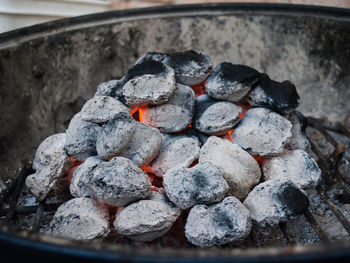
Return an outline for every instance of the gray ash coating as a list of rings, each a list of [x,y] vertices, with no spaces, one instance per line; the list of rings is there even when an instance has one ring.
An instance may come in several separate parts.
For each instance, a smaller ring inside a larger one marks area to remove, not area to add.
[[[117,85],[119,85],[120,80],[111,80],[109,81],[108,81],[101,83],[97,86],[97,90],[95,94],[95,96],[108,96],[115,97],[116,90]]]
[[[251,230],[252,224],[248,211],[239,200],[232,196],[229,196],[220,203],[206,206],[207,205],[195,205],[190,211],[185,227],[185,234],[187,239],[193,244],[200,247],[210,247],[216,245],[222,245],[229,242],[243,239],[248,236]]]
[[[234,64],[226,62],[223,62],[215,67],[211,72],[205,85],[205,88],[208,95],[214,98],[233,102],[237,102],[241,99],[248,93],[254,83],[255,84],[259,79],[260,73],[254,69],[250,67],[243,65]]]
[[[125,112],[121,112],[112,119],[107,122],[102,128],[98,135],[96,145],[97,152],[100,157],[104,159],[109,159],[114,156],[118,155],[127,145],[130,141],[133,135],[136,128],[136,121],[132,118],[130,114]]]
[[[210,59],[206,54],[202,53],[198,53],[192,50],[187,50],[189,51],[179,52],[168,55],[168,57],[164,59],[164,63],[174,69],[177,81],[183,84],[190,85],[196,85],[204,81],[207,77],[212,67],[212,63]]]
[[[164,60],[169,56],[166,54],[158,52],[151,51],[149,52],[148,52],[143,55],[137,60],[135,64],[139,64],[143,62],[152,60],[155,61],[164,62]]]
[[[310,203],[308,198],[307,195],[294,185],[284,185],[282,189],[278,192],[276,193],[277,197],[277,199],[286,207],[284,208],[289,210],[291,214],[299,215],[304,213],[308,208]]]
[[[51,222],[49,231],[54,235],[57,236],[69,238],[76,240],[90,240],[107,236],[110,231],[109,227],[108,216],[106,209],[103,209],[96,204],[91,198],[74,198],[63,204],[58,208]]]
[[[142,122],[143,122],[153,127],[157,128],[162,132],[171,133],[178,132],[183,130],[190,124],[191,124],[194,111],[195,103],[195,94],[193,90],[188,86],[177,83],[175,89],[173,93],[165,104],[154,106],[147,107],[142,110]]]
[[[307,118],[300,112],[298,111],[294,111],[289,114],[288,119],[291,122],[292,126],[292,135],[287,144],[286,145],[286,149],[295,150],[295,149],[299,149],[307,151],[309,151],[310,145],[310,143],[306,135],[307,122]]]
[[[95,197],[99,202],[104,202],[112,206],[124,206],[130,203],[147,197],[150,193],[151,183],[145,172],[140,169],[131,161],[123,157],[115,157],[107,162],[100,160],[95,157],[90,157],[87,161],[80,165],[76,171],[74,172],[71,187],[71,191],[74,196],[85,197]]]
[[[126,207],[118,213],[114,224],[115,229],[118,234],[124,235],[131,239],[138,241],[151,241],[162,236],[168,231],[179,216],[181,212],[181,210],[174,206],[166,197],[161,194],[153,191],[148,198],[131,204]]]
[[[207,95],[204,94],[196,98],[196,108],[198,112],[196,110],[194,124],[195,128],[202,132],[206,134],[215,135],[222,135],[226,133],[236,125],[240,121],[239,116],[242,112],[242,108],[230,102],[224,101],[216,101],[212,99]]]
[[[290,180],[286,178],[277,179],[271,180],[259,184],[252,190],[244,201],[244,204],[250,212],[251,218],[260,231],[262,231],[268,227],[277,225],[281,222],[286,222],[305,212],[309,205],[308,196],[301,190]]]
[[[71,119],[70,123],[66,132],[67,138],[64,146],[66,151],[68,155],[73,157],[81,161],[83,161],[90,156],[96,155],[97,151],[96,150],[96,145],[97,137],[99,132],[102,128],[98,125],[90,122],[83,121],[81,117],[82,117],[80,113],[78,113]]]
[[[265,107],[273,110],[279,113],[284,114],[289,113],[299,106],[300,98],[297,92],[295,85],[291,82],[287,80],[282,82],[278,82],[270,79],[267,74],[262,74],[259,81],[248,95],[248,99],[251,105],[254,106]]]
[[[209,204],[221,201],[224,197],[229,188],[229,187],[220,170],[212,164],[208,162],[203,162],[191,168],[170,169],[163,177],[163,183],[165,191],[169,199],[178,207],[182,209],[186,209],[198,204]]]
[[[111,97],[107,96],[96,96],[86,102],[81,110],[81,117],[83,121],[91,122],[98,124],[103,124],[114,117],[120,112],[129,112],[131,109],[119,101]]]
[[[108,96],[116,97],[120,97],[120,91],[125,84],[131,79],[145,75],[165,76],[167,73],[167,69],[165,65],[161,62],[152,60],[147,60],[140,63],[136,64],[127,71],[123,78],[115,83],[114,87],[112,82],[111,85],[111,91]],[[119,99],[123,99],[122,97]]]

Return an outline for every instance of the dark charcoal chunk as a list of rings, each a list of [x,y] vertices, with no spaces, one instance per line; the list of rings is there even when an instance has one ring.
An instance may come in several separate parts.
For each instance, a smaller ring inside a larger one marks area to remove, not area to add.
[[[295,214],[297,215],[302,214],[308,209],[309,205],[309,200],[306,194],[302,192],[299,188],[293,185],[284,185],[283,189],[279,192],[278,191],[277,196],[280,202],[289,210],[291,214]]]
[[[204,81],[207,77],[212,67],[212,63],[210,59],[206,54],[202,53],[198,53],[192,50],[187,51],[175,53],[168,56],[163,62],[173,68],[175,72],[176,78],[180,83],[188,85],[195,85],[199,84]]]
[[[243,98],[247,94],[251,88],[259,79],[260,73],[254,69],[247,66],[242,65],[238,65],[225,62],[216,66],[210,74],[205,86],[208,95],[214,98],[227,101],[236,102]]]
[[[297,92],[295,85],[291,82],[287,80],[282,82],[278,82],[270,79],[268,75],[264,74],[261,74],[261,78],[254,88],[248,95],[248,100],[252,106],[256,106],[269,108],[273,110],[282,114],[289,113],[299,106],[300,98]]]

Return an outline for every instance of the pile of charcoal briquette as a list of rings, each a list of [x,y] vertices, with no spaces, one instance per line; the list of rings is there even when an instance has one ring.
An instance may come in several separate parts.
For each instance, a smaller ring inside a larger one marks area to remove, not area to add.
[[[184,225],[184,233],[189,242],[200,247],[208,247],[244,239],[249,235],[252,227],[264,229],[289,220],[305,212],[309,204],[309,199],[303,189],[315,187],[320,180],[321,172],[316,163],[308,154],[309,142],[305,136],[306,118],[296,110],[300,98],[294,85],[289,81],[278,82],[250,67],[224,62],[214,67],[208,55],[192,51],[169,54],[148,52],[135,63],[120,80],[111,80],[100,84],[94,97],[85,103],[80,112],[73,117],[66,132],[53,135],[45,139],[37,150],[33,164],[35,172],[26,179],[26,185],[32,194],[40,201],[57,192],[57,182],[70,170],[72,174],[70,185],[71,200],[61,205],[56,212],[51,222],[49,232],[53,235],[82,240],[88,240],[107,237],[113,234],[139,241],[152,241],[166,234],[181,215],[188,212]],[[111,224],[111,206],[115,212]]]

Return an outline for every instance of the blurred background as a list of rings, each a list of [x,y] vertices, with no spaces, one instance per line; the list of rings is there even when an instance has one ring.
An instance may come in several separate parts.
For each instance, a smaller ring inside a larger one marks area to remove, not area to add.
[[[114,10],[148,7],[162,5],[191,4],[198,3],[221,2],[253,2],[276,3],[301,4],[331,6],[345,8],[350,8],[350,0],[318,0],[314,1],[310,0],[259,0],[261,1],[251,0],[247,1],[243,0],[191,0],[187,1],[183,0],[0,0],[0,33],[18,28],[57,19],[93,13]]]

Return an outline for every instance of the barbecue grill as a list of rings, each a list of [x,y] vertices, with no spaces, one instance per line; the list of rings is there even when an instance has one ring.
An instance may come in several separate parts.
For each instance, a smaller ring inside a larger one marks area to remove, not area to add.
[[[350,11],[343,9],[290,5],[260,4],[203,4],[120,11],[96,14],[55,21],[13,31],[0,35],[0,96],[1,100],[0,133],[0,245],[1,256],[9,260],[20,257],[24,259],[60,259],[74,258],[82,261],[107,260],[135,262],[210,261],[235,261],[258,262],[283,260],[288,262],[297,261],[325,261],[331,259],[347,261],[350,257],[350,215],[344,207],[349,203],[350,185],[338,169],[349,141],[350,91],[348,87],[350,80]],[[43,234],[40,230],[44,229],[46,216],[56,210],[60,202],[43,201],[34,205],[23,203],[24,180],[32,171],[30,162],[39,143],[50,134],[64,131],[70,119],[94,93],[97,85],[102,81],[120,78],[140,55],[150,50],[169,52],[187,49],[201,50],[209,54],[215,64],[224,61],[232,61],[251,66],[268,73],[277,80],[290,79],[296,84],[303,100],[299,109],[309,118],[309,137],[312,149],[323,172],[323,180],[313,194],[323,205],[321,209],[329,211],[331,222],[319,221],[320,217],[312,206],[304,215],[303,219],[317,236],[315,242],[302,242],[303,238],[294,232],[292,224],[282,224],[269,236],[272,241],[279,235],[281,245],[272,245],[253,236],[243,244],[232,244],[205,250],[192,247],[166,247],[160,240],[151,245],[137,244],[125,240],[121,243],[104,241],[80,242],[62,239]],[[330,234],[329,224],[339,224],[339,232]],[[30,225],[23,225],[21,218],[31,216]],[[342,194],[333,194],[335,189]],[[321,136],[325,141],[317,141]]]

